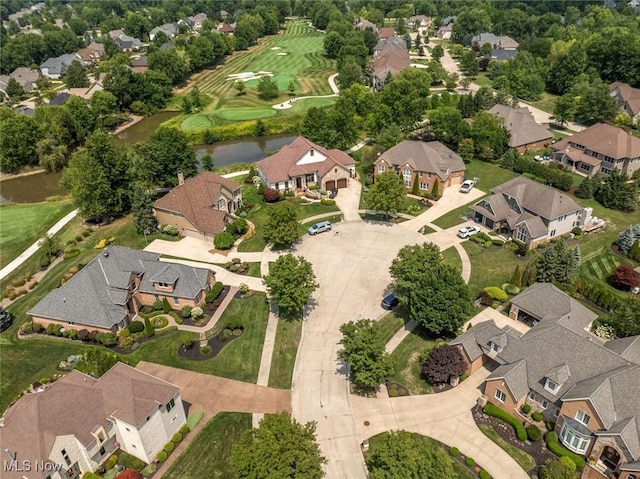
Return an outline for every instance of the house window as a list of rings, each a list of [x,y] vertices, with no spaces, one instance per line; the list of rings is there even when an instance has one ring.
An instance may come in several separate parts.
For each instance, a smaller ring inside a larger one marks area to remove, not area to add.
[[[218,202],[218,206],[217,204],[219,210],[223,210],[225,207],[225,201],[224,199],[220,199]]]
[[[158,294],[154,294],[154,298],[156,301],[159,300],[159,296]]]
[[[575,417],[578,421],[585,425],[587,425],[590,419],[590,416],[583,411],[582,410],[578,410]]]
[[[70,466],[71,464],[71,462],[65,449],[62,449],[61,451],[61,455],[62,455],[65,462],[67,466]]]
[[[315,152],[312,148],[310,151],[310,156],[313,157]]]
[[[548,405],[548,401],[547,400],[543,400],[541,404],[542,408],[545,409],[546,409]]]
[[[174,297],[174,304],[177,305],[179,304],[179,299],[178,297]]]
[[[529,394],[529,398],[530,400],[534,400],[534,401],[536,400],[536,396],[535,392],[531,391]]]
[[[527,233],[525,228],[517,228],[515,232],[515,239],[523,243],[526,243],[527,239]]]
[[[386,169],[385,165],[384,164],[380,164],[378,167],[378,172],[380,173],[384,173]]]
[[[100,456],[105,456],[103,455],[107,452],[106,451],[104,447],[101,447],[99,451]]]
[[[428,173],[428,178],[431,179],[432,177],[432,173]]]
[[[278,190],[279,188],[279,184],[277,181],[274,185],[274,189]]]
[[[308,183],[315,182],[315,174],[313,173],[309,174],[306,174],[305,177],[305,181]]]
[[[554,394],[556,394],[556,393],[558,389],[558,385],[554,382],[551,380],[547,378],[546,381],[544,388],[548,391]]]
[[[490,344],[491,350],[497,353],[501,352],[501,350],[502,348],[497,344],[493,342],[490,342]]]
[[[610,168],[603,168],[605,167],[601,168],[601,172],[604,174],[608,174],[612,171],[611,170]]]
[[[584,163],[580,163],[579,168],[582,170],[586,171],[590,171],[591,169],[590,165],[588,165]]]
[[[168,404],[167,402],[166,409],[168,413],[175,405],[175,400],[173,397],[169,402]]]
[[[420,182],[420,186],[419,184],[421,190],[428,190],[428,184],[423,182]]]
[[[588,438],[583,436],[575,431],[565,422],[563,425],[560,435],[561,440],[564,445],[571,450],[579,454],[586,452],[590,442]]]
[[[403,175],[406,177],[407,176],[411,176],[412,172],[411,169],[405,168],[403,171]]]
[[[506,399],[506,394],[500,390],[498,388],[495,392],[495,398],[499,400],[500,402],[504,402]]]
[[[159,281],[158,286],[162,288],[166,288],[170,286],[169,285],[168,283],[164,283],[160,282]]]
[[[551,237],[555,236],[556,232],[555,228],[554,231],[553,229],[550,233],[550,237]]]

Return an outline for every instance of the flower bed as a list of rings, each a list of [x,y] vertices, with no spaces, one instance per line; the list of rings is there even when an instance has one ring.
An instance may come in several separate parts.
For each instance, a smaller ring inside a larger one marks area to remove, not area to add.
[[[214,357],[222,350],[224,346],[242,335],[244,331],[244,329],[241,325],[233,329],[226,328],[220,332],[215,336],[208,340],[206,346],[201,347],[199,341],[194,340],[189,348],[182,345],[178,347],[178,354],[181,358],[198,361],[210,359]]]

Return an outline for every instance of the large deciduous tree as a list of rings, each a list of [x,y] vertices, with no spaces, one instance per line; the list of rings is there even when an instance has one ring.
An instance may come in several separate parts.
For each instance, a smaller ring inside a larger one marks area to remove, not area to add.
[[[630,298],[624,301],[620,301],[618,305],[612,313],[608,317],[604,318],[604,322],[610,325],[614,328],[615,332],[618,337],[624,337],[640,335],[640,298]]]
[[[259,97],[266,100],[271,99],[277,98],[279,94],[279,89],[277,84],[274,80],[267,76],[263,76],[259,81],[257,87]]]
[[[370,451],[366,459],[370,479],[421,478],[453,479],[457,476],[453,468],[452,462],[443,449],[439,445],[430,443],[427,439],[417,434],[404,431],[395,431],[384,433],[370,442]]]
[[[25,115],[19,115],[12,112],[0,118],[0,171],[5,172],[17,172],[22,166],[37,163],[36,146],[39,136],[39,127],[34,119]]]
[[[433,334],[454,335],[472,312],[472,303],[469,289],[458,272],[452,267],[444,263],[438,247],[430,242],[422,245],[412,245],[403,247],[393,261],[390,269],[391,275],[396,281],[395,294],[408,309],[410,317],[416,321]]]
[[[356,322],[351,321],[339,327],[344,337],[339,341],[343,348],[338,352],[338,358],[346,362],[350,368],[351,378],[356,387],[362,389],[374,389],[390,377],[393,372],[390,356],[385,351],[385,344],[381,341],[378,323],[368,319],[362,319]]]
[[[78,60],[74,60],[68,67],[65,72],[64,82],[68,88],[85,88],[89,86],[89,81],[86,72],[81,64]]]
[[[299,225],[297,217],[297,209],[295,204],[289,201],[283,201],[269,208],[267,219],[265,223],[264,233],[264,237],[266,241],[278,246],[289,246],[295,243],[298,239],[298,229]]]
[[[318,287],[311,263],[306,261],[304,257],[287,254],[281,256],[271,265],[269,274],[263,277],[263,281],[267,289],[270,299],[279,307],[280,313],[283,317],[297,319],[303,316],[305,306],[309,301],[313,293]]]
[[[461,352],[456,346],[450,345],[445,345],[432,349],[427,359],[422,366],[421,370],[424,377],[432,384],[437,384],[447,382],[453,377],[457,377],[461,375],[465,372],[467,366]]]
[[[319,479],[324,477],[322,467],[326,462],[316,441],[315,423],[311,422],[304,424],[299,423],[286,412],[266,415],[260,422],[259,427],[245,432],[238,443],[233,448],[231,458],[231,465],[238,479],[268,479],[278,477],[296,479]]]
[[[633,267],[627,264],[621,264],[612,272],[611,279],[613,284],[617,287],[624,290],[629,290],[640,285],[640,279],[635,272]]]
[[[402,178],[393,171],[388,171],[376,176],[375,183],[370,189],[366,197],[366,203],[368,208],[372,210],[384,212],[386,215],[395,214],[403,210],[405,203],[406,190]]]

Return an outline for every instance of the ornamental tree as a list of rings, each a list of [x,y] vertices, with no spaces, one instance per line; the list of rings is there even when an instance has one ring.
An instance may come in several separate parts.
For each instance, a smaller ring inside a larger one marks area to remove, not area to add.
[[[279,307],[281,316],[297,319],[303,316],[304,308],[311,298],[312,294],[318,287],[311,263],[301,256],[295,256],[291,254],[281,255],[271,266],[269,274],[263,277],[263,282],[272,301]]]
[[[396,281],[395,292],[401,303],[407,307],[410,317],[416,321],[431,333],[451,335],[455,334],[472,312],[472,302],[470,293],[459,272],[452,267],[444,263],[438,247],[430,242],[419,245],[404,246],[393,261],[390,270],[391,275]]]
[[[617,288],[625,290],[629,290],[640,285],[640,279],[635,272],[633,267],[627,264],[620,264],[613,272],[611,278],[612,282]]]
[[[366,203],[369,209],[384,212],[386,216],[400,212],[404,208],[406,192],[404,183],[401,177],[392,171],[388,171],[376,176],[374,185],[371,187],[366,199]]]
[[[279,246],[289,246],[295,243],[298,239],[298,228],[299,224],[297,218],[297,210],[296,205],[288,201],[283,201],[273,206],[269,207],[268,215],[264,229],[264,237],[266,241]]]
[[[319,479],[325,476],[321,467],[327,462],[317,445],[315,432],[316,422],[311,422],[304,424],[299,423],[286,412],[275,414],[269,414],[262,419],[258,428],[245,431],[238,443],[233,447],[231,457],[231,464],[236,476],[241,479],[265,479],[277,477],[297,479]]]
[[[451,377],[456,377],[462,375],[466,370],[466,364],[460,351],[456,346],[450,345],[443,345],[432,350],[429,355],[426,361],[422,366],[421,371],[430,384],[434,384],[443,383],[449,381]]]

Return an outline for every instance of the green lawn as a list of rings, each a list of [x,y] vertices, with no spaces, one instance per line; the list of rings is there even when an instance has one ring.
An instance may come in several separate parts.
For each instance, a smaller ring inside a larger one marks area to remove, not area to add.
[[[454,247],[450,247],[443,251],[442,250],[442,255],[444,263],[454,267],[457,271],[462,272],[462,261],[458,252]]]
[[[497,432],[489,425],[481,424],[477,426],[483,433],[506,452],[527,472],[534,468],[536,464],[535,459],[528,453],[510,444],[499,436]]]
[[[533,106],[548,113],[552,114],[557,100],[559,96],[547,92],[543,92],[540,99],[535,101],[528,102]]]
[[[471,214],[470,206],[471,206],[480,200],[474,200],[460,207],[454,209],[432,221],[433,224],[440,227],[440,228],[447,229],[462,223],[466,221],[465,217]]]
[[[480,72],[473,82],[477,84],[481,87],[487,87],[491,88],[493,83],[491,79],[489,77],[488,73],[484,72]]]
[[[278,323],[269,379],[268,386],[278,388],[287,389],[291,389],[293,371],[297,352],[302,332],[302,320],[292,320],[278,319]]]
[[[386,345],[389,341],[403,326],[408,320],[408,316],[405,309],[400,306],[380,319],[377,323],[379,328],[380,336],[382,343]]]
[[[535,259],[535,257],[528,257],[525,259],[519,259],[514,252],[506,248],[493,248],[486,249],[482,246],[470,241],[464,241],[462,245],[469,257],[471,265],[471,276],[469,282],[469,288],[473,298],[477,298],[480,294],[483,288],[489,286],[500,286],[505,283],[510,281],[516,266],[519,264],[522,270],[528,262]]]
[[[40,238],[47,230],[74,208],[70,200],[27,204],[16,204],[0,206],[0,267],[4,267]]]
[[[252,425],[251,413],[232,413],[224,412],[218,414],[212,419],[207,424],[198,434],[192,442],[163,476],[164,479],[201,478],[222,479],[233,477],[233,471],[230,464],[231,453],[233,446],[237,443],[244,432],[251,429]]]
[[[394,374],[389,380],[400,383],[407,387],[411,394],[425,394],[433,392],[432,388],[425,379],[421,377],[421,367],[419,359],[421,354],[426,351],[434,348],[438,344],[435,340],[431,338],[423,328],[419,326],[412,331],[398,346],[392,353],[391,357],[394,368]]]
[[[587,259],[582,261],[579,274],[580,280],[598,284],[607,290],[615,294],[619,299],[623,300],[628,298],[628,294],[617,289],[610,284],[609,279],[614,270],[621,264],[635,265],[632,261],[626,260],[617,255],[607,248],[598,254],[594,255]]]

